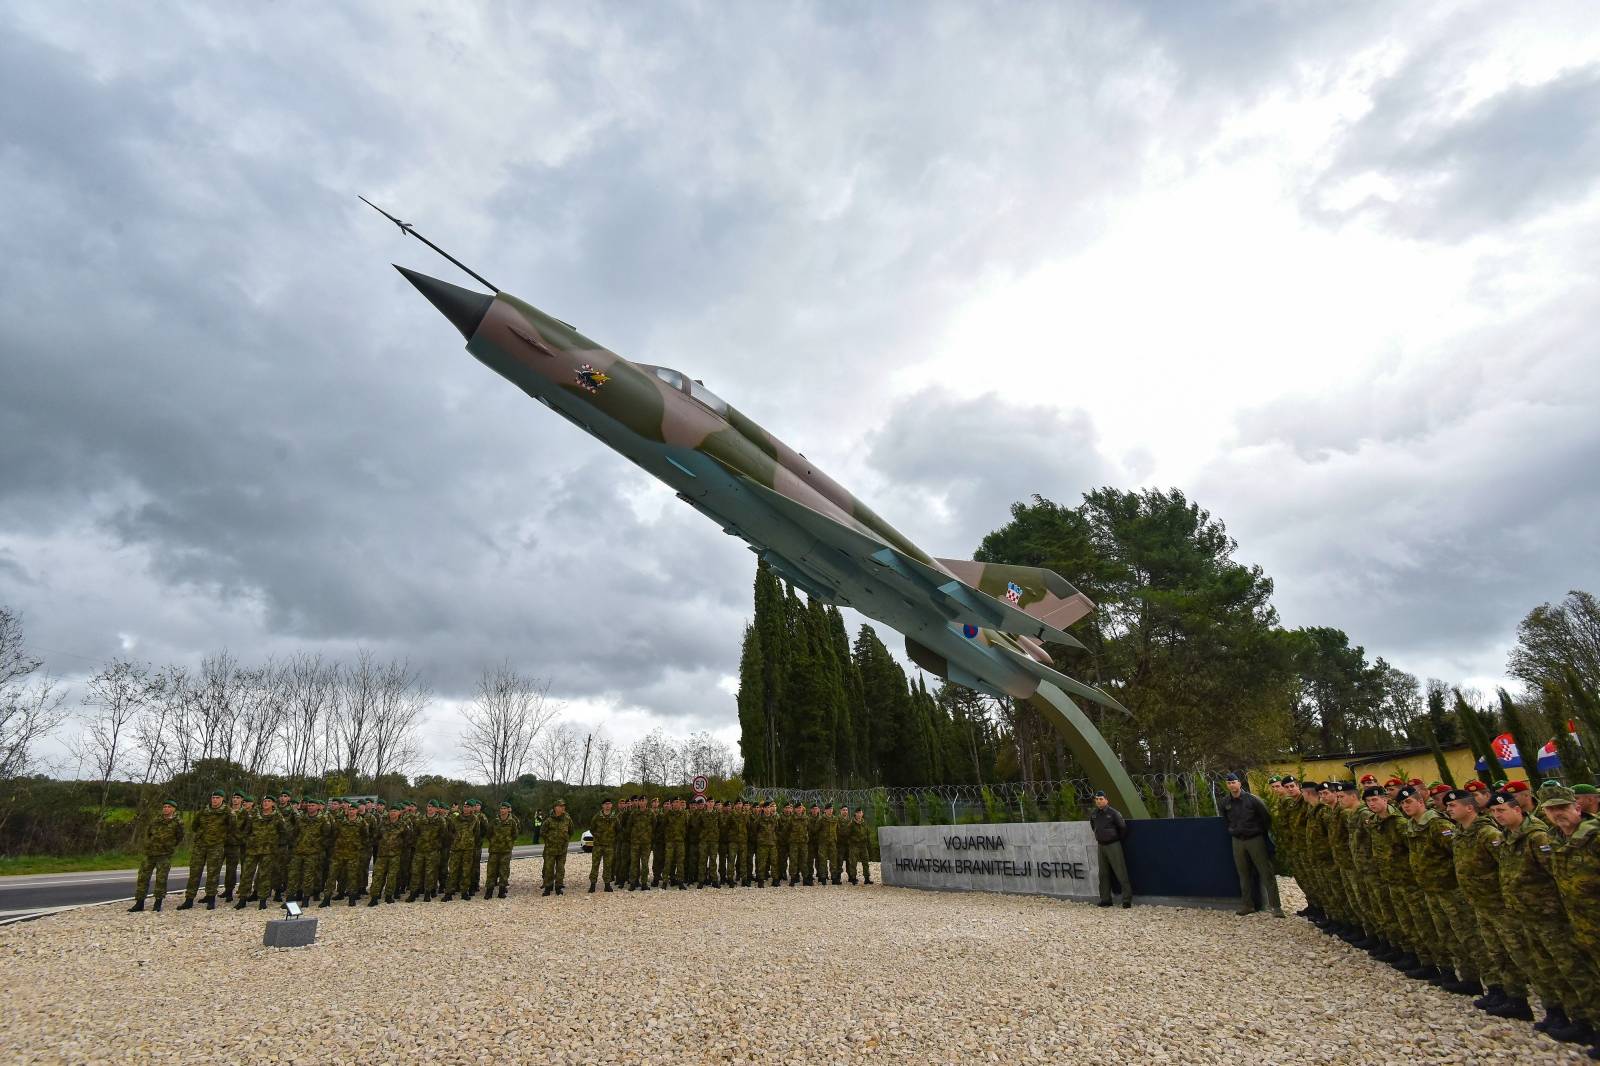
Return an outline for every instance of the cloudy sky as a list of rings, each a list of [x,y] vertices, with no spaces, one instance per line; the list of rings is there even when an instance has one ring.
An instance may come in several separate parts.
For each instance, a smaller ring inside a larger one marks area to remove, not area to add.
[[[811,457],[935,555],[965,554],[1028,493],[1069,501],[1097,485],[1180,487],[1228,524],[1244,560],[1267,568],[1285,625],[1328,624],[1417,675],[1492,683],[1526,609],[1600,582],[1600,30],[1592,4],[1258,3],[452,5],[376,3],[263,7],[9,4],[0,14],[0,601],[20,609],[50,672],[72,680],[115,654],[186,663],[223,646],[245,661],[307,649],[407,656],[442,698],[427,726],[431,768],[457,771],[453,705],[484,666],[505,659],[550,682],[574,721],[628,740],[654,727],[736,737],[731,689],[754,559],[639,470],[531,402],[462,352],[460,338],[387,264],[458,276],[355,199],[364,193],[499,283],[628,357],[686,369]]]

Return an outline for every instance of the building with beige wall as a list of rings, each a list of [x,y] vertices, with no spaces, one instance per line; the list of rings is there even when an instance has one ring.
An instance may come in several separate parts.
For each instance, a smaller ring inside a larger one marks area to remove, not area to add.
[[[1420,747],[1369,752],[1351,752],[1328,755],[1291,756],[1264,764],[1259,773],[1262,778],[1275,774],[1292,774],[1298,778],[1321,781],[1336,780],[1358,781],[1361,776],[1371,773],[1381,781],[1392,776],[1405,780],[1416,778],[1428,783],[1442,778],[1431,748]],[[1477,777],[1474,758],[1467,744],[1456,744],[1443,747],[1443,754],[1455,783],[1459,785]],[[1526,775],[1519,767],[1506,770],[1509,780],[1525,779]]]

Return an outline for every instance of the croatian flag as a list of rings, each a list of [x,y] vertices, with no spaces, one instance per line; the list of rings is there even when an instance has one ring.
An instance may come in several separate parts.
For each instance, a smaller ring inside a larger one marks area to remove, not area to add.
[[[1525,768],[1519,752],[1514,740],[1508,732],[1495,737],[1491,743],[1495,756],[1503,768]],[[1535,771],[1541,773],[1560,768],[1560,760],[1553,740],[1543,746],[1537,754]],[[1487,769],[1487,763],[1483,760],[1478,760],[1477,769],[1481,771]],[[1571,733],[1576,740],[1576,732]]]
[[[1006,599],[1014,605],[1019,604],[1024,591],[1020,586],[1013,582],[1007,582]]]

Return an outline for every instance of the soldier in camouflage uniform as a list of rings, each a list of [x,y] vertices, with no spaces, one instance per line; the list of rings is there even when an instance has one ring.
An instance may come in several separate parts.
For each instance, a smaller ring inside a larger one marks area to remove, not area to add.
[[[815,812],[814,836],[816,843],[815,869],[819,884],[829,884],[834,882],[837,877],[837,837],[838,823],[831,803],[826,807]]]
[[[244,836],[248,814],[246,810],[246,795],[241,791],[235,790],[229,799],[229,823],[224,845],[223,878],[223,901],[233,902],[235,888],[238,882],[239,868],[243,858]]]
[[[273,865],[281,843],[287,835],[288,827],[282,815],[277,811],[274,799],[269,795],[262,795],[261,810],[247,820],[243,830],[243,860],[235,909],[243,909],[250,901],[258,901],[258,909],[265,909],[272,890]]]
[[[645,798],[641,796],[634,801],[633,810],[627,824],[628,838],[627,854],[630,865],[623,879],[630,890],[648,891],[651,886],[651,864],[654,832],[654,817]]]
[[[438,858],[437,874],[435,886],[437,892],[441,897],[448,891],[450,854],[454,847],[456,832],[460,817],[460,803],[448,805],[441,802],[439,809],[440,824],[437,848]]]
[[[1556,786],[1540,790],[1540,810],[1552,827],[1552,836],[1556,841],[1551,872],[1565,910],[1573,946],[1588,966],[1590,980],[1578,989],[1582,1002],[1566,1005],[1575,1024],[1564,1034],[1547,1028],[1546,1033],[1559,1039],[1593,1041],[1596,1037],[1598,994],[1593,975],[1600,971],[1600,873],[1600,822],[1584,816],[1575,788]],[[1600,1058],[1600,1051],[1593,1051],[1590,1056]]]
[[[857,883],[858,868],[864,884],[868,885],[872,884],[870,874],[871,852],[871,827],[866,823],[864,809],[857,809],[846,833],[847,848],[846,867],[851,885]]]
[[[782,810],[777,813],[776,835],[777,839],[773,875],[774,883],[789,880],[788,846],[794,804],[786,802]]]
[[[463,804],[454,806],[446,821],[452,826],[451,842],[447,857],[447,870],[444,885],[442,901],[449,902],[458,892],[464,900],[470,897],[470,866],[475,859],[476,851],[476,816],[470,800]]]
[[[185,901],[176,909],[185,910],[192,908],[200,886],[202,871],[204,876],[207,909],[215,909],[219,873],[221,869],[232,816],[224,805],[225,796],[221,789],[211,794],[208,806],[195,812],[190,821],[191,854],[189,876],[185,891]]]
[[[687,826],[687,813],[683,799],[675,799],[670,802],[670,807],[663,815],[663,823],[665,846],[664,868],[662,882],[663,887],[673,885],[686,890],[685,869]]]
[[[1510,926],[1505,902],[1500,889],[1498,852],[1503,836],[1491,817],[1482,816],[1474,792],[1459,789],[1446,797],[1447,812],[1456,825],[1453,842],[1453,857],[1459,889],[1473,911],[1483,953],[1480,958],[1487,993],[1473,1002],[1476,1007],[1496,1016],[1532,1021],[1532,1014],[1527,1002],[1527,982],[1513,958],[1521,949],[1514,944],[1518,934]]]
[[[420,896],[424,902],[432,901],[435,889],[439,880],[439,850],[446,824],[442,813],[436,801],[431,799],[426,802],[426,814],[417,821],[415,829],[415,840],[412,867],[412,887],[405,902],[415,902]]]
[[[556,799],[551,817],[544,822],[543,869],[543,895],[548,896],[553,890],[557,896],[563,894],[565,865],[568,846],[572,833],[572,819],[566,812],[564,800]],[[635,834],[642,828],[647,835],[643,838],[648,842],[648,821],[642,818],[636,823]],[[645,852],[640,854],[636,860],[641,863],[646,859],[648,848],[646,844]]]
[[[1553,874],[1555,844],[1545,823],[1527,815],[1513,792],[1501,791],[1492,798],[1490,809],[1504,836],[1498,847],[1501,888],[1523,952],[1516,960],[1545,1007],[1546,1017],[1534,1026],[1553,1035],[1583,1028],[1582,1022],[1589,1022],[1586,995],[1596,979],[1592,967],[1576,948]]]
[[[702,797],[697,797],[700,827],[699,867],[697,877],[698,887],[717,887],[717,856],[720,818],[710,804],[705,802]]]
[[[366,865],[369,847],[369,827],[356,804],[345,803],[344,816],[334,822],[331,833],[332,844],[329,850],[331,858],[329,879],[325,882],[321,907],[329,907],[334,895],[347,900],[347,906],[355,906],[360,895],[361,869]]]
[[[809,847],[810,837],[810,828],[808,819],[801,804],[797,806],[789,824],[788,830],[789,886],[802,885],[812,885],[811,863]]]
[[[284,823],[279,843],[273,857],[271,870],[270,885],[274,901],[283,902],[287,888],[287,878],[292,849],[298,834],[298,811],[292,796],[286,791],[278,796],[277,813]],[[263,900],[268,893],[262,892]]]
[[[493,898],[498,888],[498,898],[507,898],[511,857],[520,826],[512,811],[510,801],[502,801],[499,806],[496,819],[489,824],[488,830],[483,839],[489,858],[484,898]]]
[[[601,807],[591,823],[590,830],[592,847],[589,892],[594,894],[598,881],[603,880],[606,893],[613,891],[612,876],[614,872],[612,858],[617,826],[612,800],[608,797],[602,802]]]
[[[728,815],[729,821],[728,835],[729,847],[725,878],[727,883],[747,887],[752,883],[749,874],[749,856],[747,850],[749,815],[747,806],[742,800],[732,804]]]
[[[401,860],[411,828],[405,820],[403,808],[398,804],[386,812],[386,818],[376,829],[376,853],[369,883],[368,907],[377,906],[381,897],[384,903],[393,903],[400,892]]]
[[[469,801],[472,818],[467,822],[473,828],[474,842],[471,861],[469,867],[470,874],[468,889],[464,898],[470,898],[480,890],[481,882],[482,866],[487,837],[491,831],[491,821],[483,812],[481,799],[474,798]]]
[[[288,867],[286,892],[289,898],[298,899],[304,907],[313,895],[319,895],[322,887],[321,868],[324,845],[328,835],[328,822],[321,816],[321,801],[308,796],[303,802],[304,812],[297,822],[297,831]]]
[[[417,804],[413,801],[406,801],[400,819],[406,830],[401,841],[399,857],[399,877],[395,892],[396,898],[403,898],[411,892],[417,875],[414,871],[417,829],[420,821]]]
[[[129,909],[130,913],[144,911],[144,902],[149,891],[152,874],[154,878],[154,911],[160,912],[166,891],[172,855],[185,836],[183,821],[176,815],[177,806],[173,800],[167,799],[162,802],[161,813],[150,821],[144,831],[143,856],[136,878],[135,902]]]
[[[766,805],[758,808],[755,820],[756,840],[754,867],[755,884],[759,887],[765,887],[769,878],[773,888],[778,886],[780,878],[776,863],[778,820],[775,802],[768,801]]]
[[[636,793],[628,797],[621,804],[618,813],[615,852],[613,859],[614,872],[613,881],[620,887],[629,887],[633,873],[633,866],[631,852],[631,837],[636,807],[641,799]]]
[[[653,887],[661,885],[663,878],[663,869],[665,862],[665,825],[661,799],[657,796],[651,798],[649,806],[649,816],[652,828],[651,847],[652,854],[651,875],[651,883]]]
[[[1421,795],[1413,794],[1402,803],[1402,811],[1411,819],[1412,865],[1444,959],[1434,983],[1452,993],[1478,995],[1484,991],[1480,984],[1477,961],[1485,953],[1470,906],[1459,890],[1454,859],[1455,824],[1426,802]],[[1438,796],[1445,801],[1455,791],[1447,788]],[[1460,979],[1453,979],[1449,972],[1453,968]]]

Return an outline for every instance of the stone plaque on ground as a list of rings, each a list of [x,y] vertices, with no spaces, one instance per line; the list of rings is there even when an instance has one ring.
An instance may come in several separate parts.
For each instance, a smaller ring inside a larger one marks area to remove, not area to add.
[[[1047,895],[1060,898],[1098,899],[1098,854],[1088,822],[1070,822],[925,826],[885,826],[878,830],[882,882],[894,886],[956,891],[983,891]]]
[[[313,917],[271,920],[266,923],[264,937],[264,945],[271,947],[289,947],[308,946],[315,941],[317,919]]]

